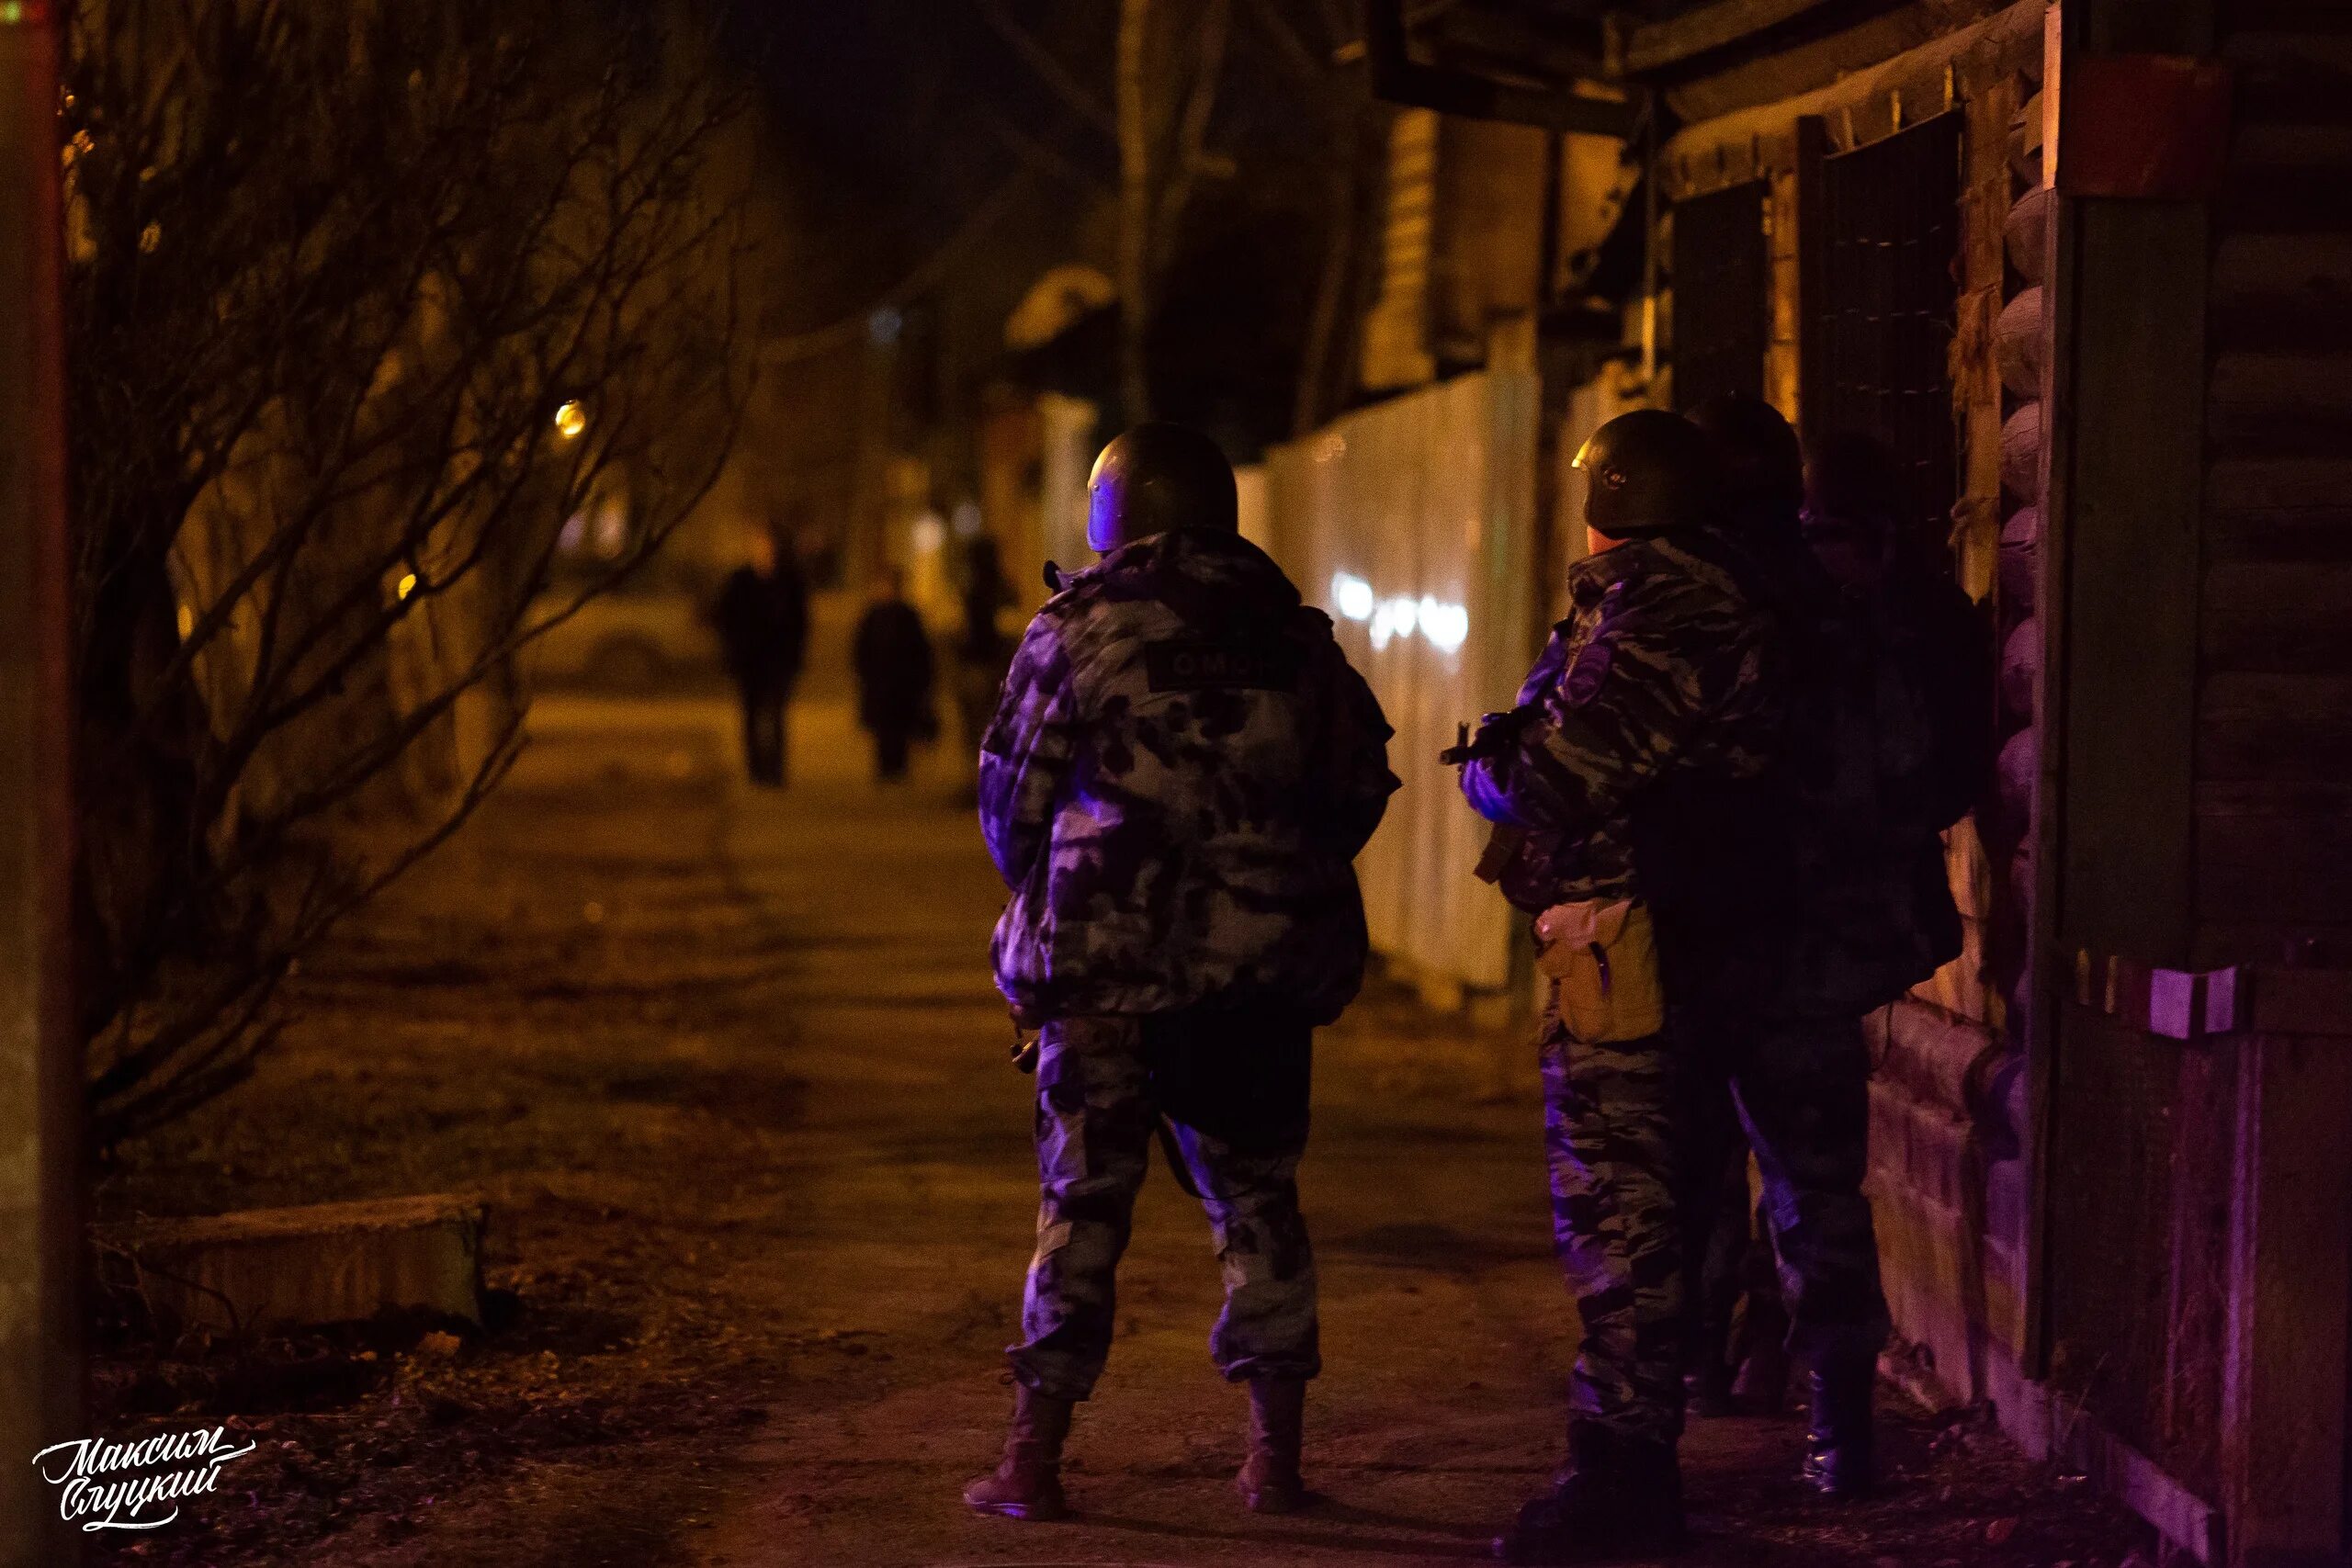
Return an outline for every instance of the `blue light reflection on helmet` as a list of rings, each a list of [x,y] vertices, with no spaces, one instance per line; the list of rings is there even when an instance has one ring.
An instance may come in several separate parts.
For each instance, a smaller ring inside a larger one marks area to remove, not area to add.
[[[1089,546],[1099,553],[1106,554],[1116,547],[1119,541],[1118,526],[1120,504],[1117,485],[1099,476],[1090,481],[1087,539]]]

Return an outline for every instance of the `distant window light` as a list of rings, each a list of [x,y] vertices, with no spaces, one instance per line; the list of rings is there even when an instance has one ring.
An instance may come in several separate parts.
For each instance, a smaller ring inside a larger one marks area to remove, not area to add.
[[[943,547],[946,533],[945,525],[936,513],[926,513],[913,522],[910,532],[910,542],[915,552],[920,555],[933,555]]]

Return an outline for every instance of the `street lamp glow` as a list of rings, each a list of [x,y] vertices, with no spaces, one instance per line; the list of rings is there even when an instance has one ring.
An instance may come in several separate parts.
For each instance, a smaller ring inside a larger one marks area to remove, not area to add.
[[[1367,622],[1374,614],[1375,595],[1371,584],[1363,579],[1343,571],[1335,573],[1331,581],[1332,604],[1335,610],[1346,619]]]
[[[413,594],[418,584],[417,575],[413,571],[402,575],[396,584],[396,598],[403,602]]]
[[[560,434],[567,440],[579,438],[584,432],[588,422],[584,407],[578,400],[567,400],[559,407],[554,415],[554,423]]]

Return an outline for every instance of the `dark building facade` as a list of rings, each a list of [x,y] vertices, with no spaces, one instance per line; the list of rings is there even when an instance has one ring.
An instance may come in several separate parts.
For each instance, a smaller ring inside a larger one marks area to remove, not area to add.
[[[1396,99],[1577,135],[1621,134],[1644,177],[1623,217],[1643,243],[1642,286],[1626,298],[1624,344],[1648,401],[1681,407],[1724,390],[1766,395],[1809,435],[1861,428],[1895,445],[1920,518],[1948,525],[1955,569],[2000,648],[2000,762],[1973,817],[1949,836],[1949,866],[1969,932],[1964,956],[1875,1021],[1871,1189],[1901,1343],[1888,1368],[1932,1399],[1988,1400],[2025,1447],[2086,1470],[2199,1561],[2251,1564],[2346,1562],[2346,1393],[2352,1364],[2352,7],[2310,0],[1733,0],[1612,7],[1570,0],[1468,0],[1435,17],[1374,0],[1375,76]]]

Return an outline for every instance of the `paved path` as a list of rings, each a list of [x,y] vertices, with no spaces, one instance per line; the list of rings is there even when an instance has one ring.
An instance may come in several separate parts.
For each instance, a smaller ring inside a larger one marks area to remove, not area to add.
[[[797,715],[795,785],[780,795],[738,783],[732,713],[718,702],[548,702],[514,778],[467,830],[311,959],[287,993],[290,1027],[250,1083],[127,1158],[108,1187],[116,1212],[185,1213],[447,1190],[478,1194],[493,1213],[491,1281],[514,1294],[499,1331],[433,1347],[407,1329],[235,1346],[164,1370],[119,1353],[106,1366],[112,1404],[239,1417],[263,1443],[229,1496],[151,1541],[98,1544],[170,1568],[904,1568],[940,1563],[1395,1564],[1469,1561],[1555,1459],[1572,1318],[1550,1258],[1531,1052],[1374,991],[1319,1043],[1315,1135],[1301,1183],[1321,1264],[1327,1371],[1311,1400],[1309,1478],[1329,1502],[1287,1521],[1247,1515],[1227,1486],[1241,1454],[1245,1397],[1213,1376],[1204,1349],[1219,1292],[1204,1220],[1161,1172],[1147,1183],[1125,1269],[1113,1362],[1071,1444],[1072,1523],[1035,1527],[967,1514],[960,1486],[992,1461],[1011,1394],[1000,1380],[1035,1213],[1029,1080],[1013,1073],[984,953],[1001,894],[943,757],[913,785],[878,794],[839,698]],[[1888,1434],[1897,1489],[1864,1509],[1825,1509],[1790,1482],[1800,1430],[1788,1419],[1702,1424],[1685,1448],[1699,1539],[1687,1562],[1820,1568],[2117,1568],[2131,1537],[1972,1435],[1911,1420]]]
[[[1010,1030],[989,981],[985,942],[1002,894],[942,763],[913,787],[877,794],[842,709],[820,706],[796,716],[794,786],[783,795],[736,793],[724,844],[731,874],[779,919],[792,959],[776,999],[792,1013],[788,1069],[808,1085],[795,1147],[792,1215],[771,1231],[790,1259],[773,1271],[772,1329],[865,1352],[833,1358],[751,1439],[701,1562],[737,1568],[783,1563],[1439,1562],[1480,1556],[1495,1524],[1555,1459],[1558,1393],[1573,1322],[1551,1261],[1530,1065],[1512,1100],[1492,1103],[1495,1042],[1442,1027],[1399,1000],[1370,1008],[1326,1036],[1317,1072],[1315,1136],[1302,1182],[1323,1279],[1327,1375],[1313,1391],[1311,1478],[1330,1501],[1310,1516],[1272,1522],[1242,1512],[1227,1486],[1240,1454],[1245,1396],[1215,1377],[1204,1350],[1219,1288],[1204,1218],[1160,1171],[1148,1183],[1121,1281],[1120,1333],[1108,1375],[1072,1438],[1069,1487],[1080,1519],[1053,1528],[973,1517],[956,1505],[960,1485],[991,1461],[1010,1394],[998,1376],[1030,1241],[1035,1194],[1028,1140],[1030,1084],[1004,1063]],[[1700,1433],[1698,1456],[1783,1463],[1795,1439],[1785,1424],[1736,1423]],[[564,755],[565,715],[543,720],[542,767]]]
[[[776,1012],[775,1066],[805,1085],[790,1138],[760,1146],[759,1264],[725,1275],[723,1300],[766,1340],[796,1347],[763,1426],[709,1456],[725,1468],[718,1508],[673,1548],[706,1568],[830,1564],[1448,1562],[1484,1557],[1493,1529],[1555,1462],[1573,1320],[1551,1258],[1531,1054],[1376,993],[1321,1040],[1304,1198],[1322,1277],[1326,1372],[1311,1397],[1309,1479],[1329,1500],[1292,1520],[1250,1516],[1228,1490],[1242,1448],[1245,1395],[1214,1376],[1204,1348],[1219,1290],[1204,1220],[1160,1170],[1147,1183],[1121,1281],[1119,1332],[1108,1374],[1072,1437],[1068,1481],[1078,1518],[1048,1527],[973,1517],[958,1505],[960,1485],[991,1462],[1011,1395],[1000,1378],[1035,1206],[1027,1080],[1006,1065],[1010,1030],[989,980],[985,945],[1002,895],[944,758],[910,786],[877,792],[842,705],[812,704],[796,716],[794,786],[779,795],[733,784],[728,713],[717,705],[547,707],[524,790],[627,771],[709,794],[723,874],[771,930],[775,954],[758,994]],[[1789,1483],[1801,1435],[1793,1420],[1739,1419],[1696,1426],[1687,1445],[1699,1564],[2041,1562],[2041,1557],[1927,1548],[1985,1528],[1972,1500],[1925,1482],[1866,1510],[1827,1514]],[[1889,1442],[1900,1463],[1926,1462],[1924,1431]]]
[[[1204,1350],[1219,1288],[1204,1218],[1160,1170],[1148,1183],[1121,1281],[1120,1334],[1108,1375],[1073,1436],[1070,1487],[1081,1521],[1052,1529],[968,1517],[955,1503],[963,1481],[990,1461],[1010,1394],[997,1378],[1030,1241],[1035,1198],[1026,1080],[1004,1064],[1010,1029],[988,979],[986,939],[1002,896],[967,814],[914,794],[881,797],[828,770],[774,805],[755,801],[737,818],[729,852],[745,883],[807,922],[791,1003],[799,1023],[797,1072],[808,1080],[805,1286],[890,1354],[774,1421],[746,1452],[750,1470],[705,1559],[713,1563],[1155,1561],[1299,1562],[1458,1556],[1483,1545],[1493,1516],[1549,1461],[1550,1402],[1567,1320],[1549,1259],[1539,1173],[1531,1157],[1532,1106],[1475,1107],[1451,1083],[1453,1064],[1478,1042],[1333,1039],[1319,1069],[1315,1140],[1302,1182],[1323,1272],[1328,1376],[1315,1391],[1315,1480],[1334,1500],[1320,1515],[1275,1525],[1242,1512],[1226,1485],[1238,1459],[1244,1396],[1215,1377]]]

